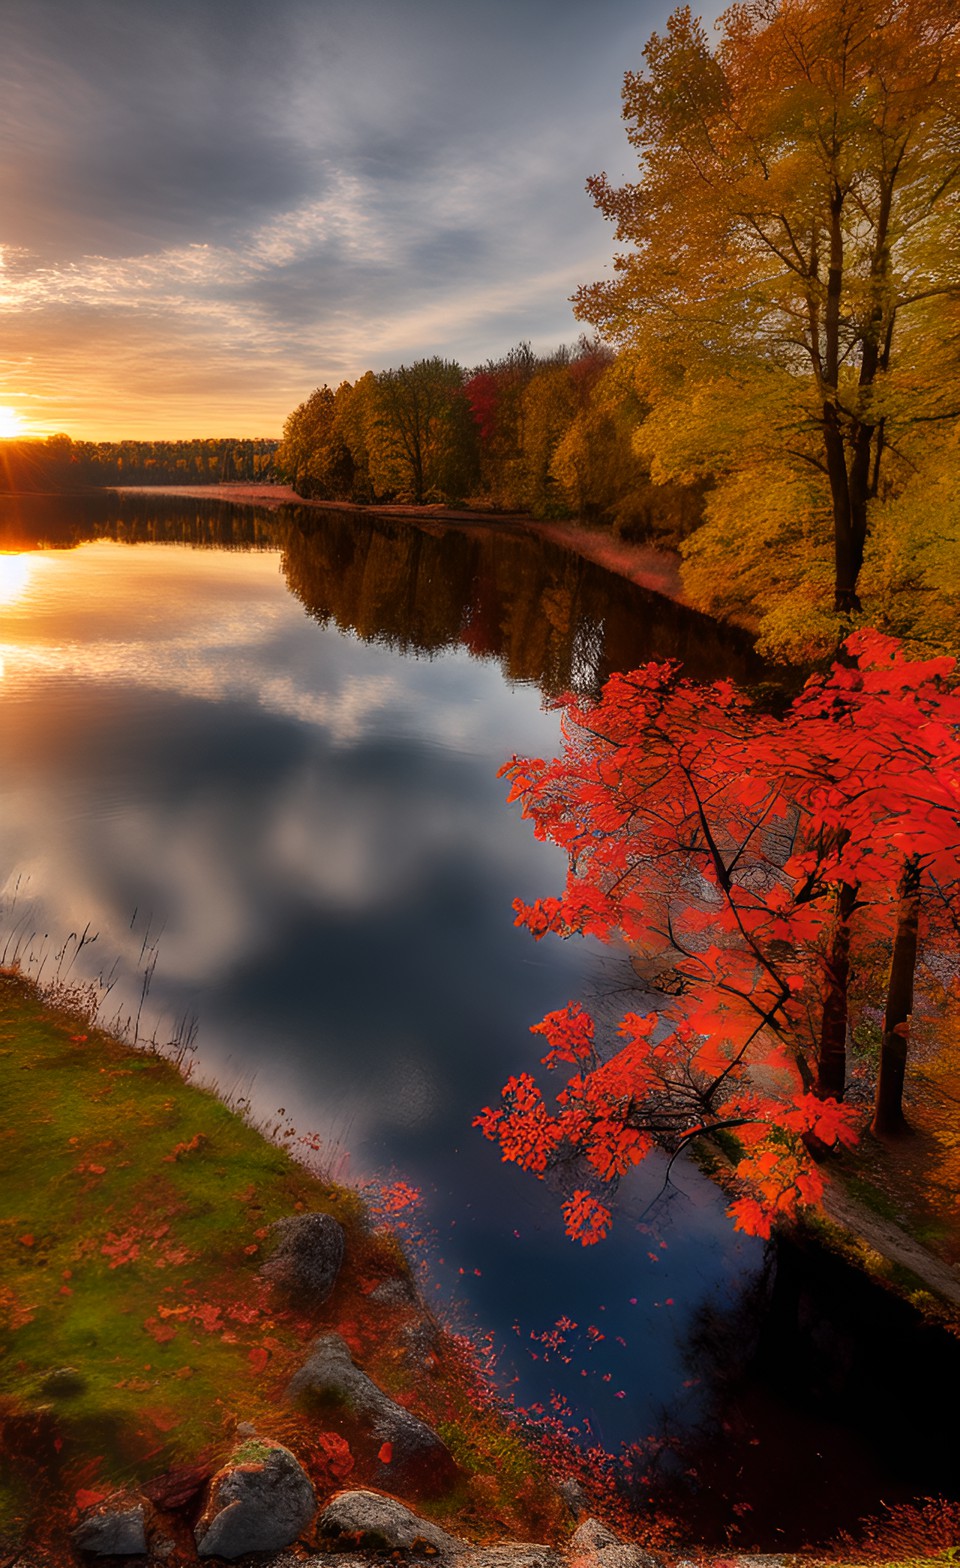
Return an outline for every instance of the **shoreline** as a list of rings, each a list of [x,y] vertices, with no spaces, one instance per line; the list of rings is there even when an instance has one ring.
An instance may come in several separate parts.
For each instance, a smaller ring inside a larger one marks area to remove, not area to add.
[[[568,549],[639,586],[667,598],[697,614],[682,592],[679,552],[620,541],[611,533],[594,530],[578,522],[538,520],[529,514],[488,512],[433,505],[422,506],[391,504],[360,506],[346,502],[302,498],[286,485],[242,483],[209,485],[167,486],[108,486],[103,489],[125,495],[162,496],[225,501],[231,504],[260,506],[274,512],[288,506],[356,513],[366,516],[404,518],[415,522],[478,526],[494,529],[513,529],[531,533]]]
[[[242,486],[146,487],[116,487],[120,493],[148,495],[186,496],[238,505],[262,505],[269,511],[280,514],[288,505],[305,506],[318,511],[326,510],[343,513],[355,512],[358,517],[400,517],[413,522],[428,533],[442,534],[448,526],[465,538],[467,530],[482,522],[489,529],[494,525],[507,527],[507,531],[539,533],[572,550],[578,548],[569,535],[585,534],[591,539],[590,532],[571,525],[538,522],[534,519],[520,516],[453,512],[443,508],[347,508],[333,502],[310,502],[278,492],[277,486]],[[846,1207],[846,1213],[836,1213],[831,1216],[837,1223],[827,1241],[843,1248],[848,1244],[859,1244],[859,1256],[852,1260],[861,1271],[909,1301],[916,1292],[918,1278],[909,1286],[902,1279],[878,1278],[877,1258],[869,1256],[871,1248],[904,1269],[909,1269],[934,1290],[939,1288],[917,1265],[916,1255],[910,1257],[889,1248],[911,1240],[907,1233],[886,1223],[878,1226],[876,1216],[852,1200]],[[824,1245],[825,1236],[812,1224],[810,1237],[812,1244]],[[954,1306],[960,1305],[960,1298],[949,1289],[944,1291],[941,1286],[940,1293],[952,1298]],[[937,1262],[926,1249],[920,1248],[920,1261]],[[911,1302],[922,1315],[930,1316],[929,1310],[918,1300]],[[960,1292],[960,1274],[953,1270],[952,1277]],[[878,1239],[882,1228],[887,1246],[878,1246]],[[598,544],[617,544],[615,540],[597,539]],[[270,523],[263,523],[263,533],[270,534]],[[88,1164],[87,1170],[97,1173],[97,1166]],[[839,1227],[847,1233],[843,1238],[836,1233]],[[309,521],[304,518],[304,528],[309,531]],[[825,1205],[829,1217],[831,1206]],[[629,576],[624,570],[620,575]]]
[[[538,1536],[550,1555],[576,1522],[543,1458],[517,1432],[463,1341],[435,1317],[418,1286],[387,1192],[381,1204],[327,1177],[310,1156],[311,1137],[251,1124],[209,1084],[196,1083],[161,1046],[134,1046],[98,1026],[68,992],[51,992],[17,970],[0,970],[0,1147],[20,1182],[8,1181],[0,1217],[0,1341],[5,1377],[0,1410],[0,1561],[28,1562],[32,1547],[54,1545],[56,1563],[68,1562],[77,1523],[141,1509],[160,1560],[162,1539],[177,1543],[179,1563],[200,1508],[215,1504],[217,1479],[250,1441],[283,1447],[310,1478],[320,1509],[343,1490],[370,1489],[396,1498],[473,1547]],[[319,1345],[336,1341],[345,1387],[314,1385],[305,1402],[292,1392]],[[320,1287],[313,1231],[319,1215],[326,1249],[331,1228],[339,1237],[339,1257]],[[31,1113],[38,1080],[44,1093],[43,1117]],[[375,1435],[383,1422],[393,1423],[392,1446]],[[429,1464],[417,1456],[429,1438]]]
[[[634,1513],[629,1523],[592,1469],[554,1469],[485,1395],[455,1338],[429,1312],[393,1237],[387,1237],[363,1197],[311,1173],[293,1154],[225,1105],[214,1088],[194,1084],[160,1052],[122,1042],[50,998],[27,976],[0,973],[0,1078],[55,1071],[43,1132],[25,1117],[16,1122],[22,1142],[34,1145],[53,1197],[72,1187],[65,1226],[38,1182],[21,1193],[12,1239],[21,1361],[5,1404],[29,1414],[39,1391],[48,1439],[64,1457],[30,1496],[26,1533],[13,1540],[10,1514],[0,1518],[0,1557],[23,1568],[49,1568],[84,1560],[74,1533],[113,1529],[142,1510],[148,1563],[194,1562],[192,1535],[212,1514],[225,1473],[245,1474],[277,1450],[305,1468],[320,1512],[296,1543],[258,1553],[262,1568],[338,1568],[352,1542],[330,1537],[330,1517],[343,1507],[374,1509],[386,1498],[396,1539],[359,1543],[363,1568],[409,1555],[409,1521],[424,1532],[437,1568],[689,1568],[807,1568],[859,1558],[814,1549],[707,1545],[679,1536],[665,1520]],[[310,1350],[332,1339],[341,1343],[357,1367],[368,1366],[395,1412],[441,1432],[460,1469],[452,1491],[391,1477],[355,1417],[327,1401],[319,1425],[313,1406],[292,1408],[282,1390]],[[265,1286],[262,1265],[279,1200],[282,1227],[305,1215],[337,1213],[347,1239],[342,1271],[328,1306],[292,1308]],[[91,1461],[85,1431],[99,1405],[118,1426],[113,1459]],[[241,1201],[217,1216],[215,1241],[207,1214],[210,1178]],[[124,1100],[133,1091],[144,1124],[134,1144],[124,1141]],[[69,1323],[76,1309],[85,1328],[106,1323],[83,1350]],[[213,1245],[213,1259],[195,1251],[197,1226]],[[149,1189],[150,1219],[129,1203]],[[142,1326],[144,1280],[155,1304]],[[80,1077],[82,1118],[70,1122]],[[129,1551],[92,1546],[113,1561]],[[91,1320],[92,1289],[102,1297],[98,1317]],[[39,1345],[26,1312],[39,1317]],[[821,1251],[825,1239],[810,1232],[809,1244]],[[84,1131],[64,1141],[70,1124]]]

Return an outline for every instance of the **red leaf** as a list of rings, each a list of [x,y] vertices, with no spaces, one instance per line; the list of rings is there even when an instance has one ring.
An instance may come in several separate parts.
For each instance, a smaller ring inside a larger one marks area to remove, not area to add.
[[[146,1320],[143,1325],[145,1329],[157,1343],[162,1345],[171,1341],[176,1337],[177,1330],[171,1325],[162,1321],[158,1318],[152,1317]]]
[[[104,1500],[110,1494],[104,1491],[84,1488],[78,1488],[75,1493],[75,1502],[78,1509],[85,1510],[95,1506]]]

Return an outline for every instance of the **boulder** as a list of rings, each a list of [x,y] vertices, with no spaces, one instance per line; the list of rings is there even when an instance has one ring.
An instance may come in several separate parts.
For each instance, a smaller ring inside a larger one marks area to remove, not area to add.
[[[478,1549],[469,1553],[469,1568],[566,1568],[565,1560],[560,1553],[547,1545],[536,1543],[514,1542],[510,1541]]]
[[[317,1522],[318,1538],[325,1547],[342,1550],[360,1548],[370,1551],[426,1556],[453,1555],[463,1551],[466,1545],[431,1523],[417,1516],[396,1499],[368,1490],[352,1490],[339,1493],[322,1511]]]
[[[87,1379],[75,1367],[61,1367],[52,1370],[45,1375],[41,1384],[43,1394],[56,1399],[75,1397],[83,1393],[87,1387]]]
[[[296,1403],[319,1403],[343,1408],[360,1427],[377,1457],[373,1477],[377,1484],[392,1487],[409,1485],[439,1491],[448,1486],[457,1474],[456,1464],[442,1439],[427,1423],[388,1397],[353,1361],[343,1337],[334,1333],[322,1336],[315,1342],[310,1358],[290,1382],[287,1396]]]
[[[664,1568],[661,1559],[638,1547],[623,1542],[600,1521],[591,1516],[580,1523],[570,1540],[569,1551],[572,1568]]]
[[[345,1243],[343,1229],[334,1217],[325,1213],[308,1213],[279,1220],[272,1228],[278,1237],[277,1245],[260,1272],[299,1307],[315,1307],[323,1304],[333,1291],[343,1259]]]
[[[72,1541],[80,1550],[98,1555],[115,1555],[130,1556],[146,1554],[147,1548],[147,1504],[142,1499],[127,1493],[119,1493],[104,1500],[88,1512],[73,1532]]]
[[[228,1463],[212,1478],[204,1511],[194,1531],[199,1555],[232,1559],[249,1552],[278,1550],[291,1544],[311,1521],[317,1505],[313,1486],[293,1454],[281,1445],[259,1439],[248,1439],[234,1453]]]
[[[410,1279],[395,1275],[380,1281],[370,1292],[369,1300],[377,1305],[392,1306],[406,1306],[416,1303],[416,1289]]]

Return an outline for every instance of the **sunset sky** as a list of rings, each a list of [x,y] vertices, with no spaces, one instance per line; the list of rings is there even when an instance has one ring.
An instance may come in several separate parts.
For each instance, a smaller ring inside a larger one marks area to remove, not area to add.
[[[613,235],[584,192],[585,177],[605,168],[615,180],[631,174],[631,159],[619,113],[623,71],[640,65],[643,43],[672,8],[662,0],[189,0],[3,0],[0,115],[5,145],[0,171],[0,409],[13,409],[27,433],[97,437],[279,434],[285,415],[315,387],[436,353],[472,366],[528,337],[538,349],[577,338],[569,294],[609,266]]]

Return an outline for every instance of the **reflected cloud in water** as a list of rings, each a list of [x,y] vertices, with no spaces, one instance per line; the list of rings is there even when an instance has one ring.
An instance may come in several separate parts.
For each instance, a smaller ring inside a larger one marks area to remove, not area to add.
[[[528,1025],[569,998],[625,983],[620,957],[587,942],[533,941],[513,926],[512,899],[545,894],[562,881],[565,860],[506,807],[497,768],[513,751],[549,754],[558,741],[558,716],[541,705],[560,680],[594,681],[610,661],[653,646],[650,598],[614,587],[604,623],[596,567],[520,543],[322,516],[311,536],[293,519],[272,523],[194,510],[182,522],[181,537],[256,549],[190,549],[176,543],[173,517],[106,503],[62,520],[66,549],[50,550],[22,598],[0,609],[0,645],[7,664],[0,732],[0,865],[21,887],[7,925],[18,923],[25,956],[53,953],[70,929],[100,932],[75,969],[114,976],[111,1004],[136,1011],[144,963],[160,951],[147,1009],[167,1027],[193,1010],[200,1015],[199,1074],[247,1096],[262,1117],[284,1105],[301,1129],[319,1129],[330,1150],[348,1149],[354,1173],[396,1170],[422,1188],[437,1243],[433,1284],[459,1294],[505,1344],[515,1318],[540,1331],[563,1309],[606,1324],[610,1366],[595,1359],[575,1398],[609,1441],[637,1433],[683,1385],[673,1330],[707,1293],[724,1292],[754,1264],[759,1249],[733,1237],[714,1188],[688,1169],[684,1196],[658,1219],[670,1248],[651,1263],[637,1233],[663,1174],[656,1165],[624,1185],[620,1226],[599,1259],[564,1241],[557,1195],[498,1161],[469,1123],[509,1074],[534,1061]],[[573,1398],[575,1374],[519,1356],[518,1391],[532,1399],[562,1380]],[[697,624],[666,614],[666,652],[694,639]],[[172,542],[128,544],[146,533]]]

